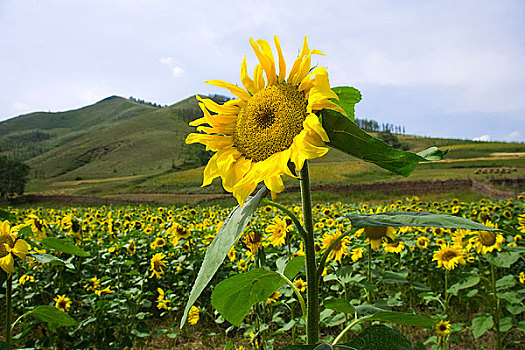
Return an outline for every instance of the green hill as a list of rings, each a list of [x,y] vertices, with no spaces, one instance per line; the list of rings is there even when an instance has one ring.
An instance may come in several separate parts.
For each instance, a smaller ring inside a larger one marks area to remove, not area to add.
[[[118,96],[111,96],[92,105],[75,110],[55,113],[43,112],[37,112],[13,118],[0,123],[0,155],[12,156],[23,160],[27,160],[75,140],[83,136],[142,114],[157,110],[159,108],[148,105],[137,103]]]

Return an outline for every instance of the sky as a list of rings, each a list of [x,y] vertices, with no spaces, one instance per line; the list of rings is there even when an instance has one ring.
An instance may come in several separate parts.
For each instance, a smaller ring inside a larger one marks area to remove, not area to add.
[[[205,84],[206,80],[219,79],[240,85],[240,66],[245,55],[251,72],[258,61],[249,44],[249,38],[264,39],[273,44],[273,35],[279,36],[286,60],[291,65],[307,35],[310,48],[320,50],[327,56],[315,56],[312,62],[328,69],[331,86],[352,86],[362,91],[363,99],[356,107],[356,116],[405,126],[407,134],[482,140],[525,141],[525,1],[488,0],[466,1],[308,1],[216,1],[202,0],[198,2],[167,0],[0,0],[0,120],[36,111],[63,111],[83,107],[112,95],[131,96],[153,102],[170,105],[195,94],[228,94],[226,90]]]

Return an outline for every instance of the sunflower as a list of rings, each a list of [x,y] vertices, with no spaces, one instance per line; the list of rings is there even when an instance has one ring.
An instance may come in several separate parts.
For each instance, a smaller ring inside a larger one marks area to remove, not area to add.
[[[306,160],[322,157],[328,150],[324,143],[330,141],[315,112],[325,108],[330,108],[345,114],[344,110],[330,100],[339,98],[331,89],[326,69],[322,67],[311,69],[311,55],[323,53],[317,50],[310,50],[305,36],[303,47],[286,78],[286,65],[280,45],[279,38],[275,36],[274,40],[278,57],[278,74],[271,48],[267,41],[250,39],[251,45],[259,61],[255,68],[253,81],[249,76],[245,57],[241,66],[241,81],[245,88],[218,80],[208,81],[208,83],[228,90],[238,98],[220,105],[211,100],[197,97],[204,116],[190,123],[191,126],[198,126],[197,131],[202,133],[192,133],[187,136],[186,143],[203,143],[207,150],[216,152],[209,161],[204,171],[203,186],[209,185],[215,177],[221,177],[224,189],[232,194],[241,205],[262,180],[274,195],[284,190],[282,175],[296,176],[289,166],[291,162],[296,173],[301,170]]]
[[[441,321],[437,323],[435,327],[435,331],[438,335],[443,336],[450,334],[451,325],[449,321],[445,321],[441,320]]]
[[[359,259],[363,257],[363,253],[365,248],[361,247],[360,248],[356,248],[352,250],[351,254],[351,258],[353,262],[357,262]]]
[[[172,302],[169,300],[165,298],[165,292],[160,288],[157,289],[159,295],[157,299],[157,307],[158,309],[162,309],[171,310],[172,306]]]
[[[165,245],[166,241],[163,237],[158,237],[150,244],[150,248],[152,249],[156,249]]]
[[[520,272],[519,276],[519,280],[521,284],[525,284],[525,272],[521,271],[523,272]]]
[[[0,268],[4,270],[6,273],[10,274],[14,273],[14,261],[13,254],[20,258],[20,259],[25,260],[25,258],[28,253],[29,248],[29,244],[22,239],[17,239],[15,234],[14,234],[17,228],[11,227],[9,221],[6,220],[0,223]]]
[[[34,276],[30,275],[23,274],[19,279],[19,284],[22,285],[23,285],[28,282],[34,282],[35,280]]]
[[[401,253],[405,248],[405,243],[403,242],[395,241],[397,242],[387,243],[383,243],[383,247],[384,247],[386,252],[391,253]]]
[[[133,256],[136,252],[136,244],[134,240],[131,240],[126,247],[127,250],[130,256]]]
[[[151,259],[151,265],[150,269],[152,272],[149,278],[151,278],[154,276],[158,279],[160,279],[162,274],[164,273],[163,269],[166,265],[168,263],[164,260],[163,259],[167,256],[163,253],[155,253]]]
[[[281,295],[279,291],[274,291],[271,296],[267,298],[267,302],[270,303],[271,303],[278,302],[276,301],[280,298],[280,294]]]
[[[467,255],[464,249],[459,246],[451,246],[447,243],[442,245],[439,250],[435,251],[432,261],[438,261],[438,268],[442,267],[448,270],[452,270],[459,264],[466,265],[466,259]]]
[[[328,256],[327,261],[329,261],[333,259],[337,261],[341,262],[343,256],[348,254],[348,245],[350,244],[350,240],[348,237],[344,237],[335,244],[332,248]],[[329,232],[325,234],[321,240],[322,244],[321,248],[324,250],[328,249],[333,242],[341,235],[341,231],[335,232]]]
[[[372,249],[376,250],[380,248],[383,241],[387,237],[393,240],[397,238],[396,230],[392,227],[380,226],[375,227],[366,227],[364,230],[365,235],[368,239],[371,245]]]
[[[417,242],[416,244],[419,249],[426,249],[428,246],[430,241],[429,238],[428,238],[424,236],[420,236],[417,238]]]
[[[270,234],[269,241],[273,246],[278,247],[285,244],[286,234],[289,230],[291,228],[287,226],[286,222],[278,217],[274,217],[274,224],[268,225],[265,231]]]
[[[475,250],[480,254],[484,255],[495,250],[501,251],[503,243],[505,243],[505,238],[500,232],[496,231],[477,231],[470,234],[473,236],[469,239],[469,243],[471,243]],[[487,221],[484,225],[490,227],[497,228],[497,225]]]
[[[303,279],[299,278],[297,280],[293,282],[294,286],[301,292],[305,292],[306,290],[307,285]]]
[[[261,235],[259,232],[255,231],[249,231],[245,236],[244,240],[247,248],[248,248],[252,255],[255,255],[262,246],[262,242]]]
[[[188,323],[192,325],[195,325],[199,320],[199,310],[196,306],[192,306],[189,311],[188,316]]]
[[[54,299],[55,303],[55,307],[61,311],[66,312],[70,309],[71,305],[71,299],[64,294],[65,295],[57,295]]]

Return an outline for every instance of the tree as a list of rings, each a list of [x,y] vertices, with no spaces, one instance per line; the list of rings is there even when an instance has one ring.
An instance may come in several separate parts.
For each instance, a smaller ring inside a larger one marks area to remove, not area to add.
[[[4,156],[0,156],[0,195],[3,197],[11,197],[16,194],[20,195],[23,194],[26,183],[27,184],[30,167],[21,161],[9,158]]]

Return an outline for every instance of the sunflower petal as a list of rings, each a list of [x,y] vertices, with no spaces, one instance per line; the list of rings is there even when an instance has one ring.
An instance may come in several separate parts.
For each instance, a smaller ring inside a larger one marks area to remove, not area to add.
[[[245,90],[236,85],[226,82],[219,80],[212,80],[210,81],[206,81],[206,83],[212,85],[227,89],[228,90],[233,94],[241,99],[246,101],[250,99],[251,95]]]
[[[213,135],[193,133],[190,133],[185,140],[186,144],[201,143],[206,146],[206,150],[217,151],[234,145],[232,136]]]
[[[274,35],[274,43],[275,43],[278,55],[279,63],[279,69],[278,82],[281,83],[284,81],[286,74],[286,63],[280,46],[280,42],[278,37]]]
[[[23,260],[25,260],[26,255],[27,255],[30,248],[29,244],[24,240],[22,239],[18,239],[15,243],[12,252],[14,254]]]
[[[220,114],[236,114],[240,111],[240,107],[232,105],[220,105],[210,99],[205,99],[201,98],[198,94],[196,97],[200,102],[204,103],[204,104],[209,111]]]
[[[206,186],[212,183],[212,181],[216,178],[220,176],[216,161],[217,159],[217,153],[210,158],[210,159],[203,173],[203,182],[201,186],[202,187]]]
[[[241,65],[241,79],[242,83],[246,89],[248,91],[252,94],[256,93],[254,82],[249,76],[247,70],[246,55]]]
[[[269,45],[266,41],[258,39],[256,43],[251,37],[250,39],[250,43],[266,75],[268,85],[276,84],[275,83],[277,79],[275,72],[275,65],[272,53],[271,54],[271,49]]]
[[[1,258],[0,259],[0,268],[2,268],[6,273],[10,274],[14,273],[14,260],[11,254],[10,253],[5,256]]]
[[[326,132],[322,126],[320,122],[318,117],[314,114],[310,113],[306,118],[304,122],[303,121],[303,126],[307,131],[310,129],[317,133],[324,142],[329,142],[329,138]]]

